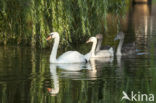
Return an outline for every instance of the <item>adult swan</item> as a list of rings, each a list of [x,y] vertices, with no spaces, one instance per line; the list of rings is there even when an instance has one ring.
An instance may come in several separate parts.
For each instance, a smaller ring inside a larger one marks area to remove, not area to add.
[[[60,37],[58,33],[57,32],[53,32],[51,33],[50,33],[49,37],[46,39],[47,41],[53,38],[54,38],[54,44],[51,52],[50,59],[50,63],[79,63],[86,62],[86,59],[83,57],[85,56],[76,51],[70,51],[66,52],[59,57],[57,58],[59,59],[56,59],[58,47],[60,39]]]

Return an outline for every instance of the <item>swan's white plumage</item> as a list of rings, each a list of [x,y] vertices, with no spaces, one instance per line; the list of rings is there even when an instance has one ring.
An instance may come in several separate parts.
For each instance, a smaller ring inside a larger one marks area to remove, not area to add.
[[[86,60],[90,60],[90,58],[93,58],[106,57],[104,58],[109,57],[113,57],[114,55],[114,53],[113,48],[111,48],[108,50],[101,50],[95,51],[97,43],[97,38],[95,37],[90,37],[88,41],[86,42],[93,42],[91,51],[85,55]]]
[[[99,50],[99,51],[95,53],[95,57],[113,57],[114,56],[113,53],[113,49],[111,48],[108,50]]]
[[[74,63],[72,62],[77,63],[86,62],[84,55],[83,55],[76,51],[68,51],[66,52],[60,56],[57,60],[58,63]]]
[[[86,62],[86,60],[84,56],[85,55],[83,55],[76,51],[70,51],[66,52],[59,57],[57,58],[59,59],[56,59],[57,51],[60,39],[59,34],[56,32],[53,32],[49,34],[51,35],[46,39],[49,40],[52,38],[54,38],[54,43],[50,57],[50,63],[79,63]]]
[[[91,52],[88,53],[84,55],[84,56],[87,61],[89,61],[89,60],[91,56]]]

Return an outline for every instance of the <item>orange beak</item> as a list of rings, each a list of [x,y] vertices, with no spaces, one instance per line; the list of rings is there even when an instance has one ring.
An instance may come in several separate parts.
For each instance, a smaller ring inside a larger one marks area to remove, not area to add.
[[[52,36],[50,36],[45,40],[50,41],[48,40],[52,39]]]
[[[87,43],[91,42],[90,41],[90,39],[85,42]]]
[[[51,92],[53,90],[51,88],[47,88],[48,92]]]

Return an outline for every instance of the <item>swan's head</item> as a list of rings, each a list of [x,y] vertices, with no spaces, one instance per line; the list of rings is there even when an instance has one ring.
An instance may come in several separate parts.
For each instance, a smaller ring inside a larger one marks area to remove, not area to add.
[[[91,37],[87,40],[89,41],[86,41],[86,43],[93,42],[97,42],[97,38],[95,37]]]
[[[51,32],[46,40],[48,41],[49,40],[53,38],[58,38],[59,36],[60,35],[56,32]]]
[[[103,40],[103,35],[102,34],[98,34],[97,33],[96,38],[101,40],[102,38]]]
[[[48,92],[52,95],[50,96],[56,96],[59,92],[59,88],[55,89],[49,88],[47,88]]]
[[[123,32],[119,32],[115,38],[114,40],[124,39],[124,33]]]

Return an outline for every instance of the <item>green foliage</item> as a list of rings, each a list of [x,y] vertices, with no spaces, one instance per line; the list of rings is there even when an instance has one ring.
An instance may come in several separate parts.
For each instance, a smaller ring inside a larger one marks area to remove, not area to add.
[[[47,46],[47,44],[45,40],[48,34],[53,31],[58,31],[62,38],[61,43],[62,45],[77,44],[84,42],[86,40],[85,38],[97,33],[103,33],[108,31],[107,14],[109,13],[113,13],[116,15],[120,15],[120,14],[124,15],[126,12],[129,4],[129,0],[91,0],[93,1],[85,0],[32,0],[1,0],[0,3],[0,39],[0,43],[6,44],[9,43],[13,43],[26,45],[30,45],[33,47],[39,46],[39,47],[43,48]]]

